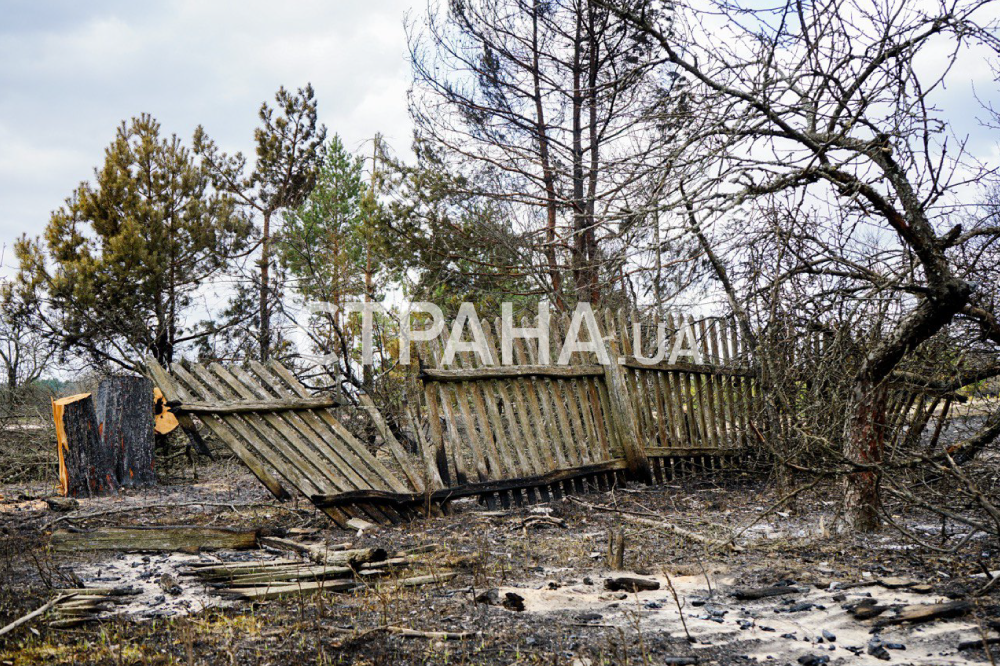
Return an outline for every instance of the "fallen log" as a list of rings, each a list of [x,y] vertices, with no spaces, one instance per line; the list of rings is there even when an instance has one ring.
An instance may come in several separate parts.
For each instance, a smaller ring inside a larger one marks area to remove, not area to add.
[[[128,587],[85,588],[70,588],[60,589],[59,593],[63,595],[77,595],[101,597],[108,596],[136,596],[142,591],[136,587]]]
[[[196,552],[200,550],[211,550],[226,549],[243,550],[256,548],[260,530],[242,530],[226,528],[214,528],[195,526],[104,528],[83,532],[73,532],[58,530],[52,534],[51,542],[55,551],[79,551],[116,550],[128,552],[168,551]]]
[[[738,600],[756,600],[769,597],[791,594],[797,594],[805,591],[801,588],[790,586],[773,586],[762,588],[738,588],[733,591],[733,596]]]
[[[276,585],[268,585],[259,587],[231,588],[225,591],[229,595],[247,601],[262,601],[276,599],[289,596],[303,594],[329,592],[340,592],[352,590],[359,585],[352,580],[334,580],[332,581],[323,581],[299,582]]]
[[[896,616],[877,621],[875,626],[881,627],[907,623],[915,623],[926,622],[938,619],[961,617],[972,611],[974,605],[967,601],[955,601],[941,604],[923,604],[911,605],[903,607]]]
[[[86,602],[88,603],[70,604],[61,604],[55,611],[60,617],[69,616],[88,616],[110,611],[114,609],[114,604],[110,602]]]
[[[874,598],[868,598],[856,603],[851,604],[845,607],[854,619],[861,620],[867,620],[878,616],[890,609],[891,606],[883,604],[878,604]]]
[[[59,619],[48,623],[48,628],[59,629],[63,629],[74,628],[92,621],[96,619],[94,616],[86,616],[86,617],[67,619]]]
[[[394,626],[389,626],[385,628],[391,633],[408,638],[424,638],[434,640],[463,640],[478,636],[480,632],[474,631],[457,632],[435,631],[423,631]]]
[[[379,562],[387,559],[389,553],[381,548],[344,549],[345,544],[306,544],[275,537],[261,537],[261,544],[277,548],[299,552],[315,562],[328,565],[338,565],[355,567],[359,565],[371,562]]]
[[[277,537],[262,537],[260,541],[262,546],[268,546],[282,550],[297,552],[303,554],[307,554],[311,551],[320,547],[318,544],[308,544],[288,539]],[[352,543],[348,542],[336,544],[326,544],[322,546],[325,551],[344,551],[350,549]]]
[[[106,447],[110,448],[114,456],[116,477],[120,485],[126,488],[152,486],[156,481],[154,466],[154,442],[153,383],[143,376],[122,376],[102,379],[97,391],[95,409],[99,431]]]
[[[187,565],[183,572],[207,577],[219,575],[224,576],[229,576],[248,573],[277,568],[284,566],[292,567],[305,566],[300,559],[283,559],[281,560],[259,560],[248,562],[216,563],[212,562],[196,562]]]
[[[286,583],[290,581],[315,581],[339,578],[348,578],[354,576],[354,571],[351,567],[329,566],[313,566],[270,571],[262,571],[252,574],[234,576],[230,582],[232,587],[247,587],[271,583]]]
[[[630,576],[618,576],[612,578],[606,579],[604,583],[605,588],[610,591],[621,591],[634,592],[658,590],[661,584],[656,580]]]
[[[455,578],[458,574],[454,572],[445,572],[443,573],[423,575],[400,579],[396,583],[396,587],[415,587],[430,584],[447,582]]]
[[[78,512],[62,515],[49,521],[43,525],[43,530],[63,521],[69,521],[78,522],[97,517],[161,508],[169,508],[176,509],[182,507],[216,507],[227,508],[234,511],[239,508],[259,507],[296,513],[296,509],[269,503],[255,502],[241,503],[207,502],[194,501],[190,502],[152,503],[88,512]]]
[[[59,467],[60,493],[65,496],[80,496],[91,497],[117,493],[119,486],[116,473],[114,452],[105,443],[101,437],[91,394],[87,393],[67,397],[52,401],[53,417],[55,422]]]
[[[985,650],[988,645],[993,645],[1000,644],[1000,637],[989,637],[985,638],[980,638],[959,642],[957,649],[961,651],[980,648]]]

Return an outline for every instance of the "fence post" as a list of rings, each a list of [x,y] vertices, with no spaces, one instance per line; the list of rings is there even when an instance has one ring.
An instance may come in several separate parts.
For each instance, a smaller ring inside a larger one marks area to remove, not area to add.
[[[609,395],[612,421],[608,426],[615,428],[623,447],[628,467],[628,478],[652,484],[652,473],[645,445],[640,439],[636,413],[629,395],[623,371],[619,361],[621,355],[620,346],[613,336],[608,336],[607,341],[609,364],[604,366],[604,376]]]

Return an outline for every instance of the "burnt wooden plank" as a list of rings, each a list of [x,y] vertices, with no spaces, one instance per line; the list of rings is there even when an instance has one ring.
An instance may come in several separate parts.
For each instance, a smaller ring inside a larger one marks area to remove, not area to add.
[[[430,494],[430,500],[437,502],[475,496],[486,493],[514,492],[532,487],[536,488],[601,472],[617,472],[626,468],[626,462],[620,460],[565,470],[558,470],[539,476],[475,483],[436,491]],[[392,493],[370,490],[361,490],[327,496],[319,495],[310,498],[318,506],[339,506],[359,501],[411,504],[425,501],[426,495],[414,493]]]

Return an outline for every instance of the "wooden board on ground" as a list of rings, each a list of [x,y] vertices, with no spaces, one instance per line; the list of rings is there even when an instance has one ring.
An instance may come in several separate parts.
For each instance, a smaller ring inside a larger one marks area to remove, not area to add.
[[[236,550],[256,548],[260,531],[192,526],[165,526],[157,527],[102,528],[85,532],[55,531],[52,535],[51,542],[55,551],[79,551],[112,550],[131,552],[178,551],[189,552],[209,550],[232,549]]]

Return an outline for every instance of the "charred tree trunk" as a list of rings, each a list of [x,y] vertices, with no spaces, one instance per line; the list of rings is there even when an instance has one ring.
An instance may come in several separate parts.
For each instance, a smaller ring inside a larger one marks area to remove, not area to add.
[[[90,394],[81,394],[53,401],[53,414],[56,426],[59,466],[60,491],[63,495],[72,497],[81,496],[90,497],[117,493],[119,486],[116,474],[114,453],[102,440],[95,413],[93,400]]]
[[[124,376],[104,379],[99,385],[96,402],[96,415],[101,435],[106,445],[114,454],[116,476],[121,486],[128,488],[155,485],[154,456],[154,420],[153,407],[154,397],[152,381],[142,376]]]
[[[972,286],[963,280],[952,277],[946,264],[935,265],[936,273],[925,267],[927,275],[933,275],[936,288],[867,355],[857,376],[843,445],[845,458],[851,463],[876,466],[870,470],[858,470],[848,475],[845,482],[845,500],[847,523],[857,531],[871,532],[879,529],[878,506],[879,466],[882,460],[886,425],[885,416],[888,393],[885,380],[907,354],[947,325],[968,301]]]
[[[878,466],[882,460],[886,426],[886,407],[888,391],[884,383],[874,384],[860,380],[855,388],[855,396],[845,444],[845,457],[853,464]],[[877,468],[856,471],[846,476],[844,496],[847,511],[846,515],[849,527],[860,532],[875,532],[880,526],[879,509],[879,472]]]

